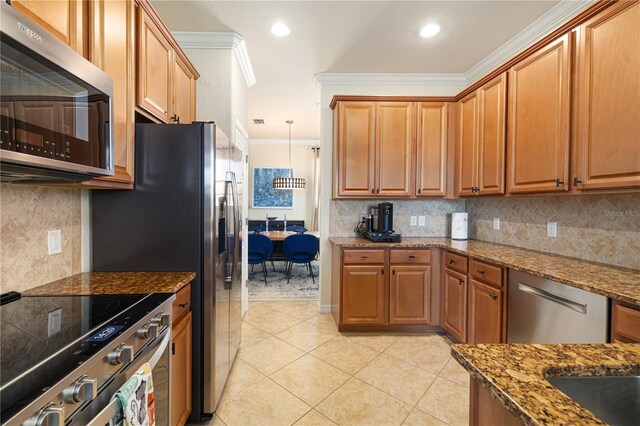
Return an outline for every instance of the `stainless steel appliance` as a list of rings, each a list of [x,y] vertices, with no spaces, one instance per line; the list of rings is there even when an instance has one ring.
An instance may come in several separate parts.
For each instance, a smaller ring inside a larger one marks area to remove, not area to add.
[[[2,181],[80,181],[89,179],[93,176],[113,175],[112,109],[113,81],[110,77],[79,54],[15,10],[7,1],[0,4],[0,158],[2,162],[0,172]]]
[[[92,268],[96,271],[194,271],[198,274],[191,288],[193,323],[193,381],[191,422],[210,419],[215,410],[239,346],[241,313],[240,221],[242,181],[239,171],[243,170],[242,153],[212,122],[185,125],[137,124],[136,129],[136,182],[134,191],[94,191],[92,195]]]
[[[606,343],[608,336],[608,299],[602,296],[515,270],[509,269],[507,343]]]
[[[393,233],[393,204],[386,202],[378,204],[378,223],[377,232],[382,233]]]
[[[168,294],[147,295],[54,296],[24,297],[0,306],[1,351],[0,402],[2,424],[30,426],[49,425],[86,425],[108,407],[114,394],[143,363],[150,362],[156,388],[156,416],[158,425],[169,425],[169,386],[168,382],[170,363],[168,345],[170,340],[172,303],[176,296]]]

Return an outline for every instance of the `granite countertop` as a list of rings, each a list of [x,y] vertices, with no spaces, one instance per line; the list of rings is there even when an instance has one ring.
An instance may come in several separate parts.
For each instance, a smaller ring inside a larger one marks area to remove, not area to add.
[[[502,402],[509,411],[528,425],[560,424],[583,425],[602,425],[604,422],[547,382],[546,377],[568,375],[572,376],[635,375],[640,374],[640,344],[555,344],[549,345],[533,344],[452,345],[452,356],[497,399]]]
[[[399,243],[375,243],[358,237],[333,237],[329,239],[334,246],[350,248],[441,248],[493,264],[521,271],[562,283],[594,293],[640,306],[640,270],[619,267],[573,258],[545,253],[506,245],[474,240],[459,241],[448,238],[429,238],[409,237],[405,238]]]
[[[59,295],[85,295],[108,294],[140,294],[163,293],[176,293],[194,279],[196,275],[194,272],[89,272],[74,275],[33,288],[22,294],[26,296]]]

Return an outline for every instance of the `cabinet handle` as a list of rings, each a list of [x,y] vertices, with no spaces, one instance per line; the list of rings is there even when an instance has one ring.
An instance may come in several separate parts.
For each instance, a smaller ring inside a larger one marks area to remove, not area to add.
[[[464,284],[464,280],[463,279],[459,279],[459,283],[460,285]]]
[[[560,186],[564,185],[564,182],[559,179],[556,179],[556,187],[560,187]]]
[[[380,189],[378,188],[376,191],[377,195],[378,194],[380,193]]]
[[[574,188],[575,187],[579,184],[582,184],[582,181],[577,178],[579,177],[574,177],[573,184]]]
[[[417,257],[414,255],[409,255],[409,257],[408,255],[409,259],[414,259]]]
[[[455,260],[454,259],[450,259],[449,263],[450,265],[455,264]]]
[[[392,270],[392,275],[395,275],[395,270]]]
[[[175,343],[172,343],[171,349],[172,355],[175,355]]]
[[[366,259],[369,257],[367,256],[361,256],[361,259]]]
[[[497,299],[497,296],[492,294],[490,294],[491,299],[494,301],[498,300]]]
[[[384,269],[380,270],[383,272],[381,272],[383,276],[384,274]]]
[[[375,194],[375,189],[372,189],[371,193],[372,191],[372,194]]]
[[[185,308],[190,304],[187,302],[183,303],[178,305],[178,306],[184,309]]]
[[[421,188],[418,189],[418,194],[422,193],[421,192]]]
[[[486,272],[482,270],[481,270],[477,270],[477,272],[481,275],[482,275]]]
[[[172,117],[170,117],[173,123],[179,122],[178,121],[178,117],[175,113]]]

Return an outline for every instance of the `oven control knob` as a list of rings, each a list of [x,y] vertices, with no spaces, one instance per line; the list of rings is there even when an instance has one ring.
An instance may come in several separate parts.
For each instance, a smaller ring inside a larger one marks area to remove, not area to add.
[[[64,426],[65,420],[64,407],[53,404],[50,404],[46,406],[39,412],[24,422],[21,426]]]
[[[171,319],[171,315],[167,313],[161,313],[157,315],[150,321],[153,323],[157,324],[162,327],[167,326],[170,324]]]
[[[158,325],[154,323],[149,323],[137,331],[137,336],[145,340],[148,339],[157,337]]]
[[[129,345],[121,345],[107,355],[108,362],[112,365],[116,365],[125,364],[131,362],[133,358],[134,350],[133,346]]]
[[[85,376],[83,376],[72,385],[63,391],[62,395],[65,402],[70,404],[90,401],[96,398],[97,394],[97,379],[92,378]]]

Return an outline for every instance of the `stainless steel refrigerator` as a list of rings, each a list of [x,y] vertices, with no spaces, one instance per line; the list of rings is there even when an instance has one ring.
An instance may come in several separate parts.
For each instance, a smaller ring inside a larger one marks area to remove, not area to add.
[[[136,124],[135,189],[119,191],[93,191],[91,196],[92,236],[92,271],[193,271],[197,274],[190,290],[193,319],[193,382],[191,423],[208,420],[216,408],[240,343],[241,300],[241,204],[244,179],[242,152],[212,123],[196,123],[187,125]]]

